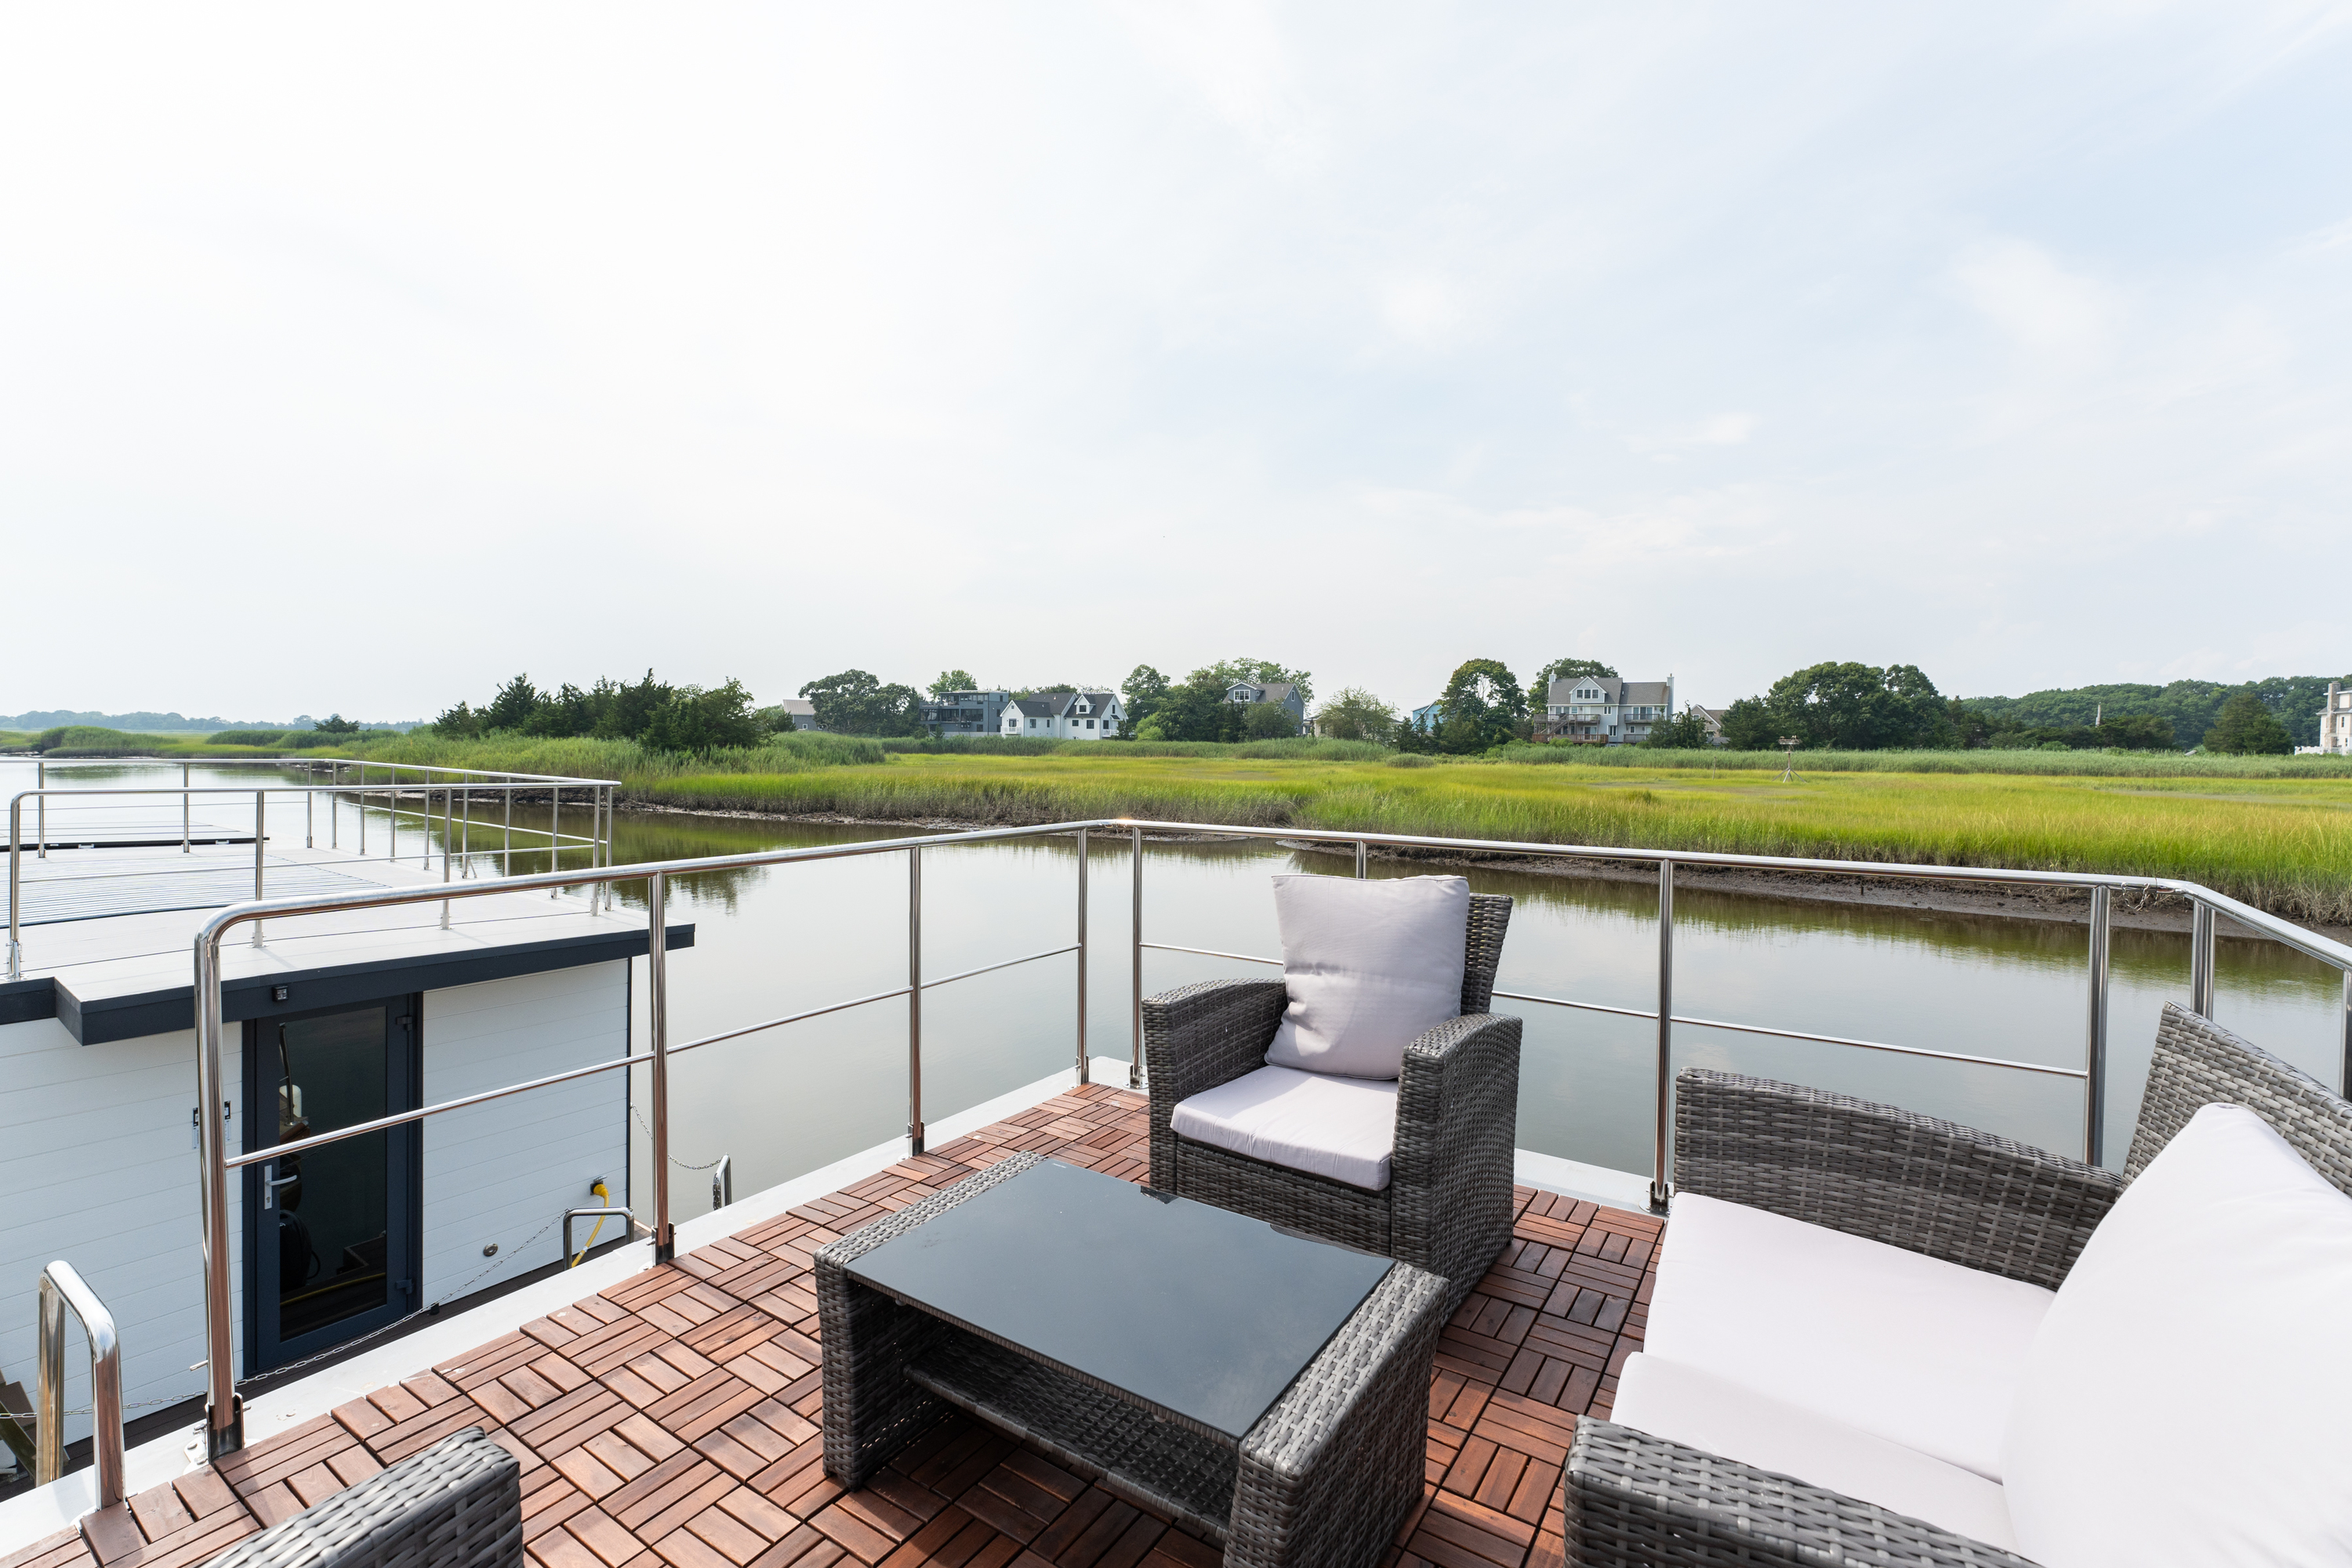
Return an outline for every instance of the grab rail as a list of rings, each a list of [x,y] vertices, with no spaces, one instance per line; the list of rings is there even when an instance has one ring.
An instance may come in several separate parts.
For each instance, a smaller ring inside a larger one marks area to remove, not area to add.
[[[1129,961],[1134,980],[1129,1086],[1143,1083],[1142,965],[1146,950],[1185,952],[1265,963],[1271,959],[1144,941],[1143,876],[1145,832],[1352,846],[1355,876],[1367,876],[1371,846],[1427,849],[1486,858],[1545,858],[1654,862],[1659,874],[1658,1005],[1647,1011],[1508,991],[1505,997],[1654,1020],[1656,1025],[1656,1105],[1652,1201],[1662,1205],[1671,1192],[1668,1141],[1675,1026],[1721,1028],[2058,1076],[2084,1084],[2084,1151],[2087,1163],[2100,1163],[2105,1089],[2110,894],[2126,889],[2174,893],[2192,902],[2191,997],[2200,1014],[2211,1016],[2214,927],[2221,914],[2343,972],[2342,1069],[2352,1085],[2352,949],[2194,883],[2162,878],[1825,860],[1113,818],[946,834],[541,873],[472,883],[257,900],[216,912],[194,940],[200,1095],[205,1104],[223,1094],[222,946],[232,929],[267,920],[541,889],[604,889],[622,880],[646,882],[649,1049],[248,1153],[230,1155],[219,1120],[201,1122],[208,1384],[205,1449],[214,1458],[242,1446],[242,1414],[236,1390],[226,1180],[229,1170],[467,1106],[601,1073],[644,1067],[651,1079],[652,1236],[656,1261],[675,1256],[669,1175],[668,1060],[677,1053],[874,1002],[907,996],[909,1152],[923,1152],[921,999],[924,990],[1012,965],[1076,953],[1076,1079],[1087,1082],[1087,854],[1092,833],[1115,830],[1127,839],[1132,877]],[[2080,888],[2092,894],[2084,1062],[2080,1068],[1956,1053],[1675,1014],[1672,999],[1675,876],[1678,864],[1776,871]],[[899,853],[908,855],[909,962],[907,984],[673,1045],[669,1044],[666,905],[671,879],[706,872]],[[1055,836],[1076,837],[1076,942],[926,983],[922,970],[922,867],[925,849]]]
[[[78,1272],[66,1261],[54,1260],[43,1270],[38,1282],[36,1483],[46,1487],[64,1475],[65,1351],[64,1314],[69,1307],[84,1327],[90,1352],[94,1450],[99,1509],[110,1508],[124,1498],[124,1439],[120,1345],[113,1319]]]

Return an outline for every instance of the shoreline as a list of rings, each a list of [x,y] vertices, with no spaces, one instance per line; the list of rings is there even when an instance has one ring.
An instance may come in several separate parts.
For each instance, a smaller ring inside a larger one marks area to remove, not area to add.
[[[2088,898],[2084,889],[1924,880],[1858,874],[1774,872],[1686,865],[1676,867],[1677,892],[1703,891],[1788,900],[2088,924]],[[1655,884],[1656,871],[1651,863],[1565,858],[1403,852],[1374,845],[1370,856],[1392,863],[1638,884]],[[940,817],[877,818],[835,813],[794,814],[731,809],[696,809],[643,801],[623,801],[614,805],[621,812],[793,823],[810,826],[891,827],[915,832],[970,832],[1014,825]],[[2110,902],[2110,928],[2189,934],[2192,922],[2188,900],[2172,894],[2118,892]],[[1314,840],[1283,838],[1266,840],[1292,852],[1352,857],[1353,848]],[[2216,937],[2242,941],[2271,940],[2217,914]],[[2334,941],[2352,943],[2352,928],[2294,921],[2302,929]],[[1223,835],[1147,834],[1154,843],[1220,842]]]

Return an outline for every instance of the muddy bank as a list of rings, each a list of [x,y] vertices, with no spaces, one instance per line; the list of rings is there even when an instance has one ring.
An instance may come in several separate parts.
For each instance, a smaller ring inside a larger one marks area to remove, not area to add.
[[[1685,864],[1676,867],[1676,889],[1811,902],[1853,904],[2086,924],[2090,900],[2087,889],[1995,883],[1970,883],[1831,873],[1768,872]],[[1520,874],[1655,885],[1656,867],[1650,862],[1403,850],[1373,845],[1369,853],[1377,859],[1435,868],[1499,870]],[[617,808],[628,812],[946,833],[981,830],[1015,825],[936,817],[877,818],[835,814],[789,814],[691,808],[625,800]],[[2110,922],[2116,928],[2189,933],[2190,904],[2179,895],[2150,890],[2118,890],[2110,897]],[[1351,859],[1353,847],[1313,840],[1283,838],[1267,840],[1293,852]],[[2305,931],[2352,944],[2352,927],[2297,922]],[[2236,940],[2268,940],[2220,915],[2216,937]],[[1147,834],[1154,843],[1228,841],[1224,835]]]

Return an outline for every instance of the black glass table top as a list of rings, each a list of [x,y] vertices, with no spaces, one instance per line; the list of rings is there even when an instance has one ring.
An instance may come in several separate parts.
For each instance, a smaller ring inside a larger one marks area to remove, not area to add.
[[[857,1258],[846,1269],[850,1279],[1109,1384],[1237,1442],[1285,1391],[1392,1266],[1391,1260],[1278,1232],[1266,1224],[1193,1201],[1160,1196],[1113,1177],[1047,1160]]]

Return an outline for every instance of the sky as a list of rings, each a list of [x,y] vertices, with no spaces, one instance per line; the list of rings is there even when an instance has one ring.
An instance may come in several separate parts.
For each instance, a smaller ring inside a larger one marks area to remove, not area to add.
[[[1406,705],[1430,700],[1462,660],[1589,658],[1721,703],[1822,659],[1916,664],[1952,694],[2352,668],[2342,584],[2352,552],[2352,5],[1718,5],[1057,4],[64,6],[0,3],[0,528],[8,563],[0,708],[420,717],[525,671],[542,686],[641,672],[780,697],[847,667],[920,687],[950,667],[1013,687],[1259,657]]]

